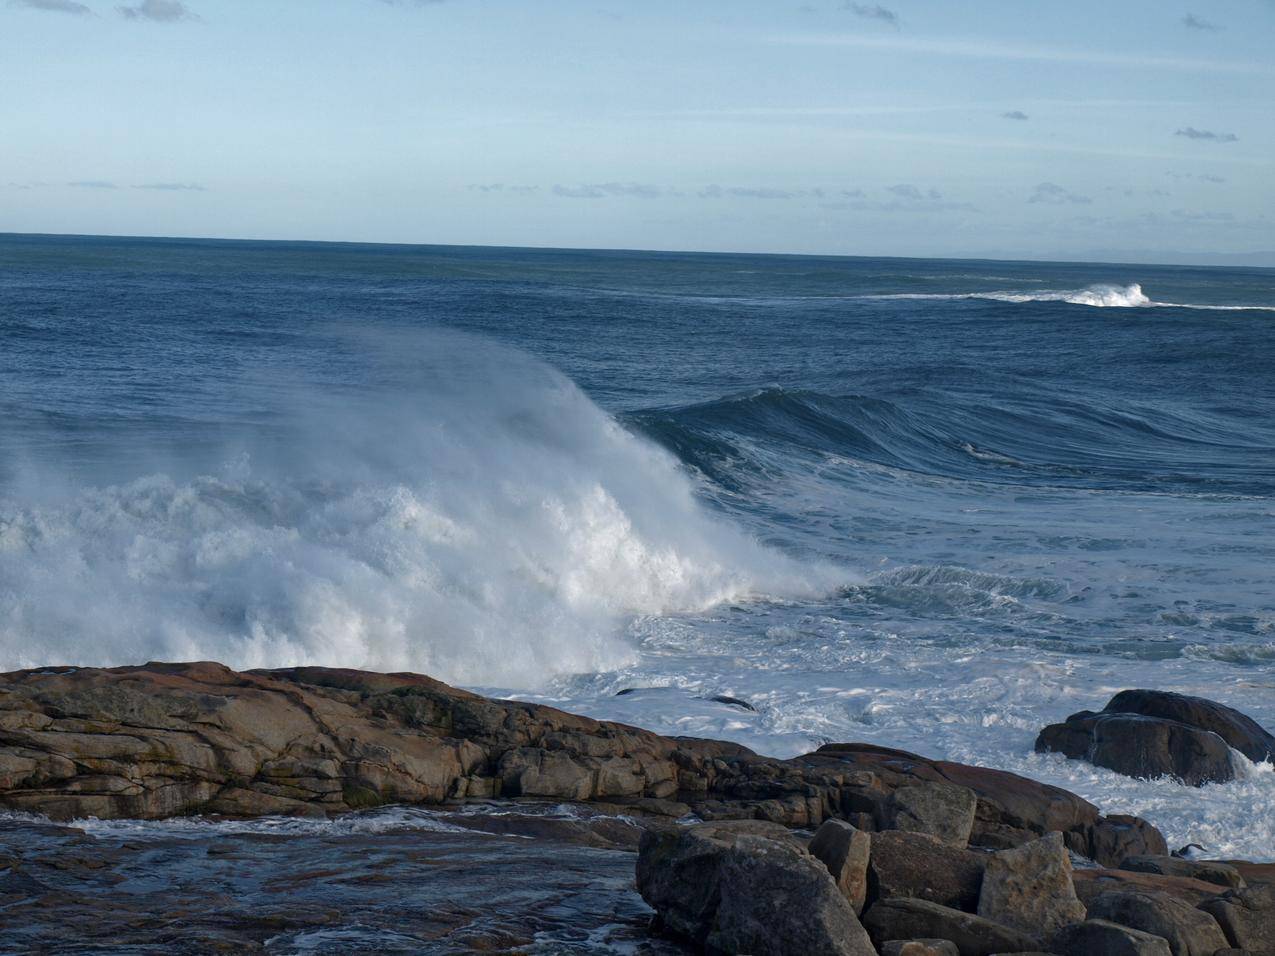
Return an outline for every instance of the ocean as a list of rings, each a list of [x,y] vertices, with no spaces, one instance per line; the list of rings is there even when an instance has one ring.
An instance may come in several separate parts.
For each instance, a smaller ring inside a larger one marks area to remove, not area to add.
[[[1163,829],[1172,844],[1202,843],[1211,855],[1275,859],[1275,771],[1249,766],[1241,781],[1199,789],[1127,778],[1031,748],[1038,729],[1132,686],[1175,690],[1223,701],[1275,727],[1275,269],[30,236],[0,236],[0,668],[214,659],[238,668],[315,664],[423,672],[456,684],[672,733],[733,739],[767,755],[792,756],[829,741],[864,741],[1017,772],[1076,791],[1109,812],[1139,813]]]

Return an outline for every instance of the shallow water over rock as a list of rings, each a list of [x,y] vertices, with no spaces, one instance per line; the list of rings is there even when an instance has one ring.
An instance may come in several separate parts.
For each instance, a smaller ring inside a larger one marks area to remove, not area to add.
[[[570,805],[528,804],[514,807],[467,806],[444,811],[391,807],[320,821],[274,817],[248,821],[179,819],[161,822],[83,821],[64,827],[21,813],[0,816],[0,923],[7,952],[251,953],[294,954],[519,952],[545,954],[602,953],[674,956],[687,951],[647,935],[651,912],[633,888],[636,822]]]

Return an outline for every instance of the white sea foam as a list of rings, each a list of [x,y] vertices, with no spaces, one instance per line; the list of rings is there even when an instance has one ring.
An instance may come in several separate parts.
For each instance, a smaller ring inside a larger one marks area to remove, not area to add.
[[[453,682],[532,686],[553,673],[613,669],[632,657],[620,633],[627,616],[701,610],[758,592],[797,593],[808,589],[811,572],[772,553],[705,511],[672,456],[623,429],[563,376],[523,354],[459,335],[429,335],[391,343],[402,388],[395,399],[306,395],[295,424],[306,437],[240,457],[220,474],[178,478],[163,473],[39,501],[11,499],[0,504],[0,666],[14,668],[59,663],[106,665],[157,659],[215,659],[239,668],[317,664],[425,672]]]
[[[1196,309],[1212,311],[1260,311],[1275,312],[1275,306],[1249,305],[1219,305],[1180,303],[1152,300],[1144,292],[1140,284],[1134,283],[1125,286],[1106,284],[1095,284],[1082,289],[1032,292],[1000,291],[961,293],[905,293],[864,296],[873,299],[924,300],[987,300],[1011,303],[1056,302],[1102,308],[1138,308],[1151,307]]]

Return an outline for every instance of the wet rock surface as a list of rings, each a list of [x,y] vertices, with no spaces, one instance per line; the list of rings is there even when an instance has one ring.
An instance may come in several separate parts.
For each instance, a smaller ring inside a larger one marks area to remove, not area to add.
[[[1043,728],[1036,741],[1036,751],[1057,752],[1133,777],[1145,779],[1171,777],[1193,786],[1234,780],[1237,770],[1232,749],[1254,762],[1275,761],[1275,737],[1242,713],[1203,698],[1150,690],[1127,690],[1116,694],[1100,712],[1083,711],[1069,716],[1066,721]]]
[[[50,826],[12,815],[0,819],[0,949],[11,954],[127,953],[152,956],[223,953],[404,954],[481,952],[567,954],[620,953],[666,956],[689,952],[673,941],[649,937],[650,911],[633,888],[633,851],[641,832],[632,822],[579,807],[529,804],[436,811],[389,807],[329,821],[271,818],[255,821],[176,820],[160,823],[85,823],[74,827]]]

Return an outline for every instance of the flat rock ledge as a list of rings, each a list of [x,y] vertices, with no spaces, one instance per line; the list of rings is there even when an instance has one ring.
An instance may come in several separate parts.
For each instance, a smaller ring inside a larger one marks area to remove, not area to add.
[[[437,804],[456,800],[524,797],[620,803],[649,814],[677,817],[692,811],[703,820],[758,819],[808,829],[837,817],[864,831],[895,828],[926,833],[947,845],[1008,848],[1058,830],[1070,850],[1109,866],[1131,856],[1167,853],[1161,833],[1140,818],[1105,815],[1077,795],[1005,772],[956,764],[863,744],[835,744],[787,761],[762,757],[735,743],[671,737],[523,702],[484,698],[424,676],[309,667],[238,673],[216,663],[154,663],[109,669],[57,667],[0,674],[0,808],[37,812],[58,820],[92,817],[153,819],[196,814],[247,816],[278,814],[327,815],[392,803]]]

